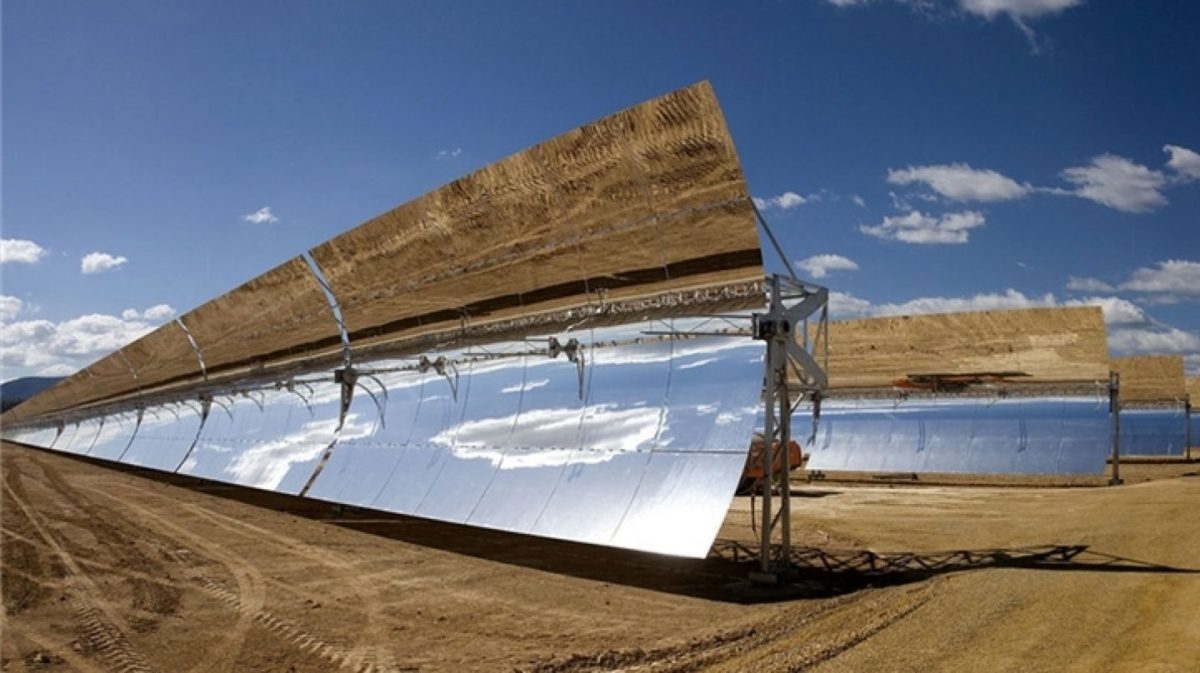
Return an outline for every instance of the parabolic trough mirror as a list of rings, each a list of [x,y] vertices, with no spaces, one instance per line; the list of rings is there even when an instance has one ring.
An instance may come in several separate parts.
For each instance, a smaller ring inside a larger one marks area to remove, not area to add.
[[[1018,399],[955,399],[827,401],[822,409],[819,427],[806,448],[810,456],[807,465],[809,470],[899,472],[1025,474],[1063,475],[1104,473],[1111,445],[1111,423],[1107,399],[1094,397],[1063,397]],[[802,435],[808,418],[796,417],[797,435]]]
[[[22,405],[5,417],[5,436],[25,443],[155,469],[328,501],[495,529],[684,556],[705,556],[723,520],[744,464],[762,393],[764,347],[732,325],[692,332],[693,319],[764,307],[764,275],[754,211],[727,128],[710,85],[701,83],[630,108],[509,157],[374,218],[180,317]]]

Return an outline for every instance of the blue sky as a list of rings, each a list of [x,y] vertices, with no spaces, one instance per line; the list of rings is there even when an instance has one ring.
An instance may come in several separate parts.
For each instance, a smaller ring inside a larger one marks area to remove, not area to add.
[[[3,6],[3,256],[0,314],[3,377],[70,372],[150,328],[379,213],[492,161],[598,117],[700,79],[711,80],[723,105],[752,191],[803,273],[835,290],[834,309],[841,316],[1088,302],[1106,306],[1113,352],[1177,352],[1200,374],[1200,52],[1200,2],[1077,0],[801,0],[735,3],[135,1],[7,0]]]

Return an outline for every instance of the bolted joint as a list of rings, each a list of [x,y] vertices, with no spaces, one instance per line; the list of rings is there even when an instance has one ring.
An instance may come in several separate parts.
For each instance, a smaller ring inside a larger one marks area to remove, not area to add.
[[[752,315],[752,338],[758,340],[770,340],[787,337],[791,332],[791,322],[785,318],[756,313]]]
[[[347,367],[334,370],[334,382],[337,383],[352,387],[357,382],[358,374],[353,368]]]
[[[580,342],[575,338],[569,339],[566,344],[562,344],[556,337],[550,336],[547,354],[552,359],[556,359],[559,354],[565,354],[568,360],[575,363],[579,358],[581,346]]]

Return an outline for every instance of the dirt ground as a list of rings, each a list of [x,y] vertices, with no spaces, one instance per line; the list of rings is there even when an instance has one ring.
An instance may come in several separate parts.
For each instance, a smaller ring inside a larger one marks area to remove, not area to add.
[[[5,443],[0,450],[3,620],[0,624],[0,669],[7,671],[609,671],[1198,671],[1200,658],[1200,465],[1126,465],[1124,487],[1073,488],[821,482],[795,485],[793,532],[800,568],[786,587],[752,587],[740,544],[752,541],[749,499],[734,501],[712,559],[689,561],[541,540],[360,511],[342,511],[285,497],[130,469],[117,469]]]

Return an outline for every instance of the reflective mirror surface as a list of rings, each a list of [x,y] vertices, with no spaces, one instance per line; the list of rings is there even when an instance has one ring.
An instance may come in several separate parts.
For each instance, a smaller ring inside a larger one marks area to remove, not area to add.
[[[1121,455],[1138,456],[1181,456],[1185,454],[1186,437],[1188,420],[1182,407],[1171,409],[1122,409],[1120,415]]]
[[[817,433],[811,439],[811,412],[794,416],[793,431],[808,457],[808,470],[846,471],[1043,474],[1102,474],[1111,448],[1111,426],[1106,402],[1093,398],[1041,398],[1037,399],[881,401],[875,400],[828,400],[823,403]]]

